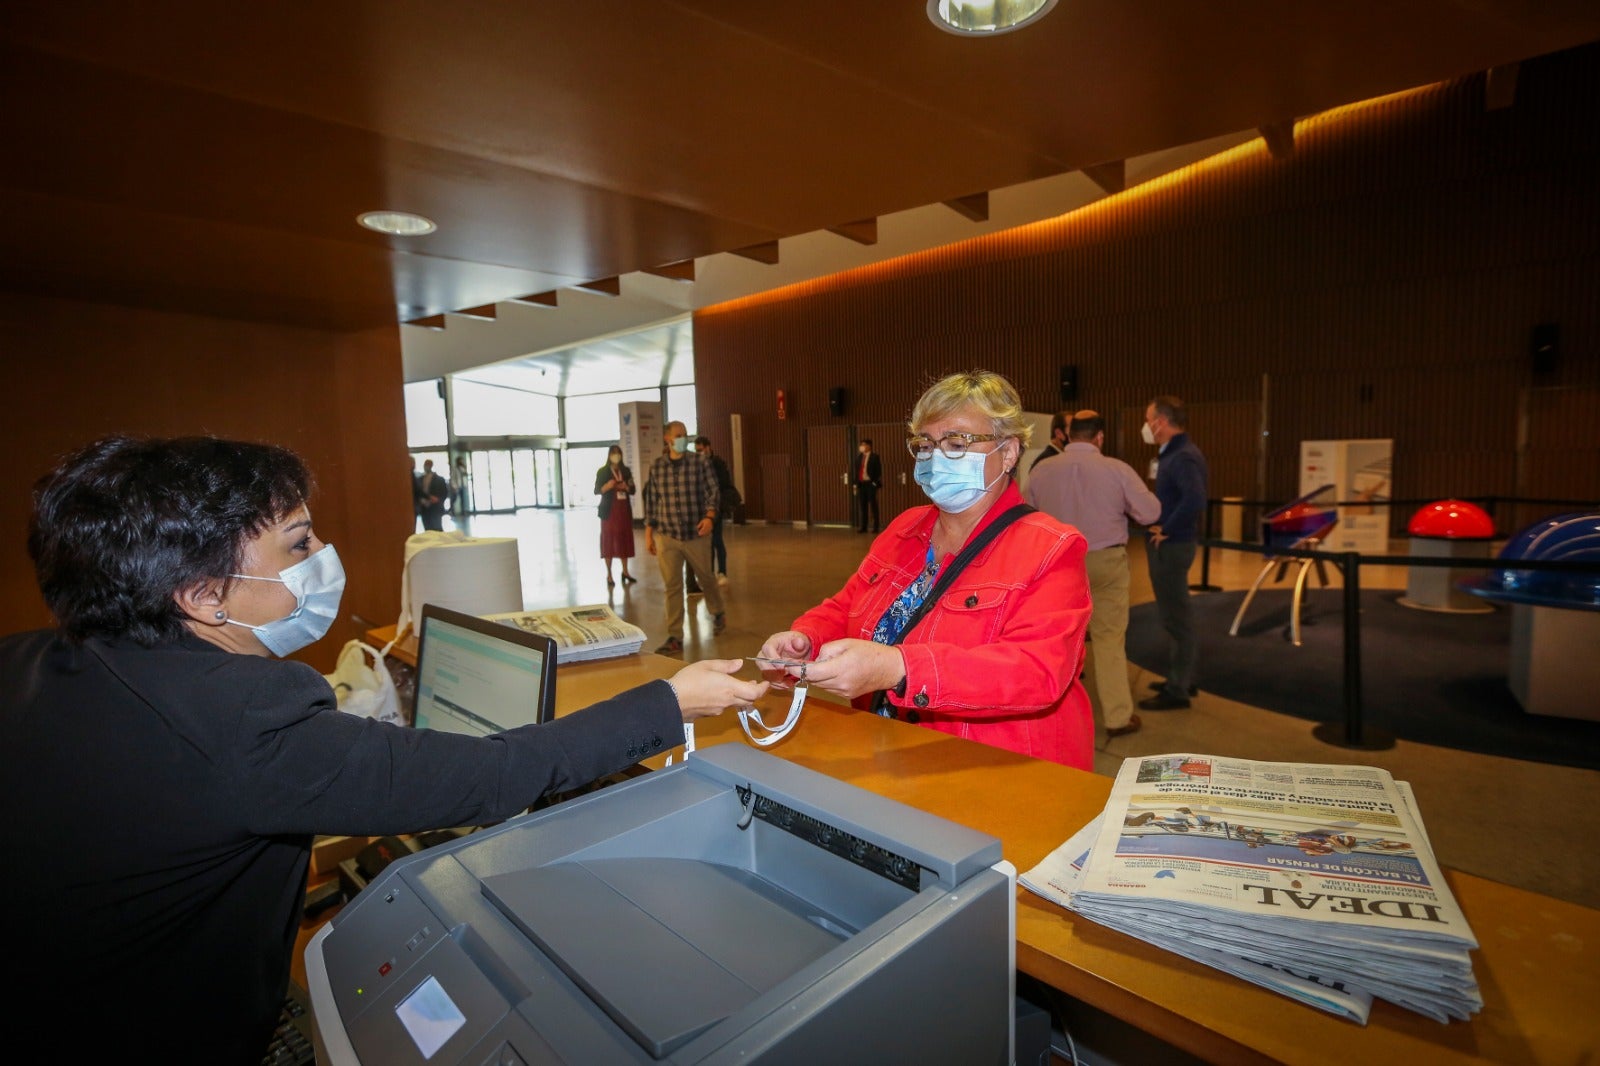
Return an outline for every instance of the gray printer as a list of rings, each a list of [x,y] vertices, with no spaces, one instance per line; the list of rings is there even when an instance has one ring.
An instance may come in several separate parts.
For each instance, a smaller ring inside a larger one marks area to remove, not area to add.
[[[703,749],[681,763],[395,861],[313,938],[306,951],[309,992],[322,1049],[328,1062],[394,1066],[416,1063],[516,1064],[901,1062],[1008,1063],[1012,1056],[1016,879],[998,840],[734,742]]]

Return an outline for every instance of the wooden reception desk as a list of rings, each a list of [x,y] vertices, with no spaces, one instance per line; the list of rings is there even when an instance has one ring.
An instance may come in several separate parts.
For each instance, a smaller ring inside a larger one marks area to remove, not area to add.
[[[1419,1066],[1449,1063],[1596,1063],[1600,1054],[1600,912],[1458,872],[1446,875],[1482,946],[1472,957],[1486,1006],[1472,1020],[1445,1025],[1379,1001],[1363,1028],[1090,922],[1019,887],[1017,910],[1017,969],[1071,997],[1202,1058],[1219,1063],[1397,1063]],[[799,728],[768,751],[801,765],[997,837],[1018,872],[1027,871],[1102,809],[1110,793],[1111,779],[951,737],[812,697]],[[677,660],[647,654],[562,666],[558,673],[558,714],[570,713],[629,687],[671,675],[684,665]],[[732,713],[696,724],[697,746],[745,741]],[[782,721],[789,696],[775,693],[760,704],[767,721]],[[394,635],[392,628],[368,635],[377,642]],[[400,659],[409,658],[412,650],[396,646]]]

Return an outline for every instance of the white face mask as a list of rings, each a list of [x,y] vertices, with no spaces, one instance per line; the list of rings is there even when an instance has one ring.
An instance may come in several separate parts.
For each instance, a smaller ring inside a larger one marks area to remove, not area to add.
[[[1154,445],[1157,443],[1152,426],[1149,422],[1145,422],[1142,427],[1141,431],[1141,435],[1144,442],[1149,445]]]
[[[252,630],[264,646],[276,656],[283,657],[311,644],[326,634],[337,614],[346,578],[340,559],[332,545],[326,546],[296,565],[281,571],[276,579],[239,574],[229,575],[236,578],[282,582],[296,597],[296,608],[288,615],[257,627],[229,618],[227,622]]]

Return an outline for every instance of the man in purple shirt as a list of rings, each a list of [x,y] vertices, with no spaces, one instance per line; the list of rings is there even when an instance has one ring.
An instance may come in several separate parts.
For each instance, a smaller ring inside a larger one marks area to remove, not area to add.
[[[1086,565],[1093,607],[1089,628],[1089,652],[1094,668],[1094,686],[1108,736],[1125,735],[1139,730],[1142,721],[1134,712],[1128,678],[1125,642],[1129,605],[1130,570],[1126,552],[1129,517],[1141,524],[1153,523],[1160,515],[1160,502],[1126,462],[1102,455],[1106,422],[1095,410],[1080,410],[1071,417],[1064,451],[1041,462],[1030,471],[1025,492],[1026,501],[1051,516],[1078,529],[1088,541]]]

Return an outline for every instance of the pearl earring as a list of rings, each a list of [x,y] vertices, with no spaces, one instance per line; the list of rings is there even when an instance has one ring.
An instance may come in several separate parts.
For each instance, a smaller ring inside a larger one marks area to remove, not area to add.
[[[226,619],[226,612],[222,610],[218,610],[215,614],[215,618],[220,621]]]

